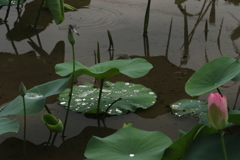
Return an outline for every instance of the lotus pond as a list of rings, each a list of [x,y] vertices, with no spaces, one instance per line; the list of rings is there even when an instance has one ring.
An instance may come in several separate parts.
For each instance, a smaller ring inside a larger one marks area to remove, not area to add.
[[[65,5],[65,11],[60,7],[60,13],[53,11],[56,5],[61,5],[62,1],[57,1],[53,5],[46,0],[41,10],[41,1],[33,0],[21,1],[17,9],[17,1],[11,0],[12,7],[8,7],[9,0],[0,0],[0,105],[0,159],[8,160],[27,159],[54,159],[63,160],[67,159],[78,160],[88,159],[97,160],[128,159],[149,160],[162,159],[166,160],[189,159],[223,159],[220,137],[206,122],[207,102],[209,92],[219,92],[226,96],[229,109],[229,122],[225,137],[228,159],[233,160],[239,160],[240,154],[234,151],[239,149],[236,143],[239,139],[238,127],[240,123],[239,116],[239,71],[240,23],[239,12],[240,2],[236,0],[199,0],[195,1],[185,0],[163,0],[159,1],[155,0],[68,0],[64,1]],[[63,133],[55,134],[47,124],[49,120],[66,125]],[[206,151],[213,148],[218,148],[211,151],[212,155],[205,155]],[[73,26],[80,35],[75,34],[73,29],[69,29],[69,25]],[[22,85],[19,94],[19,84],[25,84],[26,93]],[[213,142],[205,147],[204,142]],[[40,8],[41,14],[36,22]],[[23,111],[26,106],[26,118]],[[71,104],[68,111],[69,97]],[[24,108],[24,98],[27,102]],[[71,41],[74,36],[75,42]],[[177,145],[183,146],[178,149]],[[68,117],[66,122],[66,112]]]

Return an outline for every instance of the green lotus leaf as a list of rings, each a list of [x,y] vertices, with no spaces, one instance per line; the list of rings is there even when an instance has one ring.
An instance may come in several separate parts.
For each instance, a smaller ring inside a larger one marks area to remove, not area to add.
[[[62,132],[64,127],[63,126],[62,122],[61,120],[56,118],[56,117],[51,114],[46,113],[42,115],[42,120],[49,130],[53,132]]]
[[[0,0],[0,6],[8,6],[9,5],[9,1],[11,0]],[[11,5],[17,5],[18,4],[18,0],[12,0],[11,3]],[[20,0],[20,4],[21,4],[26,0]]]
[[[113,83],[106,81],[103,88],[100,109],[105,112],[111,103],[120,98],[122,99],[118,101],[106,112],[110,115],[121,115],[126,113],[129,111],[134,112],[137,108],[141,108],[145,109],[148,108],[154,104],[156,100],[156,95],[151,89],[147,88],[142,85],[138,84],[134,84],[126,82],[121,82]],[[73,94],[70,109],[74,111],[86,113],[90,111],[93,113],[97,113],[97,107],[99,92],[99,88],[94,88],[93,84],[84,84],[86,85],[73,86]],[[66,89],[63,93],[59,95],[60,104],[67,106],[68,102],[69,93],[70,89]]]
[[[186,153],[194,140],[206,135],[214,133],[218,132],[217,131],[210,128],[202,124],[196,124],[195,126],[191,128],[188,132],[183,135],[177,140],[169,146],[165,152],[163,157],[162,160],[177,160],[182,158]],[[192,160],[194,159],[195,160],[194,157]]]
[[[17,120],[12,120],[5,118],[0,118],[0,135],[8,132],[13,132],[17,133],[19,129],[19,125]]]
[[[224,155],[223,154],[221,140],[219,132],[218,134],[212,134],[204,136],[200,138],[193,142],[191,146],[186,154],[183,158],[183,160],[203,160],[224,159]],[[238,142],[240,141],[240,133],[232,135],[224,135],[225,147],[226,147],[227,155],[229,160],[239,160],[240,154],[239,149],[240,151],[240,146]]]
[[[194,99],[184,99],[177,101],[170,105],[171,110],[172,108],[172,113],[180,117],[184,115],[190,115],[194,117],[199,117],[200,113],[202,112],[206,112],[207,110],[207,102]]]
[[[59,79],[52,81],[48,82],[41,85],[36,86],[31,89],[28,90],[25,96],[26,106],[26,113],[29,114],[34,114],[40,112],[44,107],[46,103],[46,98],[53,95],[58,94],[64,91],[64,88],[65,90],[67,86],[69,81],[69,77],[65,78]],[[0,116],[15,115],[20,115],[24,114],[23,108],[23,100],[21,96],[19,96],[15,98],[15,99],[5,106],[3,106],[0,110]]]
[[[64,4],[63,0],[45,0],[46,4],[50,11],[54,19],[56,24],[59,24],[63,22],[64,20]]]
[[[119,130],[113,134],[107,137],[103,138],[95,137],[95,136],[91,138],[87,146],[86,150],[84,154],[86,158],[90,159],[99,160],[153,160],[157,160],[161,159],[166,148],[172,143],[171,139],[162,133],[157,131],[145,131],[141,130],[131,127],[127,127]]]
[[[228,112],[228,122],[240,125],[240,111],[238,110],[232,110]]]
[[[103,79],[108,78],[121,73],[132,78],[138,78],[143,76],[147,74],[153,66],[146,60],[141,58],[133,58],[135,59],[127,60],[116,60],[99,63],[90,67],[87,67],[76,61],[75,68],[75,73],[76,77],[85,74],[99,79]],[[67,63],[56,64],[55,69],[56,73],[61,76],[64,76],[72,74],[72,66],[73,66],[72,62],[65,62]]]
[[[221,57],[214,60],[206,64],[193,74],[187,82],[185,86],[185,91],[191,96],[198,96],[211,91],[219,87],[232,79],[238,75],[240,71],[240,66],[239,61],[233,58],[229,57],[224,56],[226,57]]]

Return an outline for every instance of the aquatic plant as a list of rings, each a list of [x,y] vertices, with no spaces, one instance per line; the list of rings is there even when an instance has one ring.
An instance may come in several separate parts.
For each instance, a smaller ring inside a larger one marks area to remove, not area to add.
[[[88,143],[87,148],[84,154],[88,159],[101,160],[103,159],[108,160],[116,159],[119,160],[127,159],[136,160],[145,159],[158,160],[162,158],[164,151],[172,142],[172,140],[164,134],[160,132],[156,131],[145,131],[132,127],[126,127],[126,124],[125,127],[119,130],[113,134],[109,136],[104,138],[100,138],[95,136],[92,137]]]
[[[24,159],[26,159],[26,151],[27,153],[26,148],[26,102],[25,100],[26,90],[27,92],[26,88],[22,82],[20,84],[19,91],[20,95],[22,98],[23,103],[23,107],[24,113],[23,112],[24,116]]]
[[[228,110],[227,105],[227,101],[226,96],[222,96],[218,93],[215,94],[211,93],[210,94],[208,98],[208,106],[207,117],[208,121],[211,126],[212,127],[217,130],[221,130],[220,133],[221,140],[222,144],[223,152],[225,160],[229,160],[228,159],[226,151],[224,139],[223,137],[224,133],[223,129],[225,129],[227,125],[228,117],[228,113],[227,115]]]
[[[223,56],[223,57],[218,58],[211,61],[207,63],[198,70],[190,77],[185,86],[185,92],[191,96],[199,96],[209,92],[215,89],[217,89],[220,93],[219,87],[228,82],[231,80],[236,81],[240,80],[240,65],[239,61],[233,58],[227,56]],[[199,105],[202,110],[200,110],[206,113],[207,109],[206,110],[207,107],[203,102],[199,101],[202,104],[194,104],[191,102],[195,100],[189,99],[178,105],[176,105],[177,102],[172,104],[172,109],[181,111],[182,110],[187,111],[196,109],[198,105]],[[199,114],[202,112],[197,112]],[[188,104],[192,104],[193,105],[188,105]]]
[[[112,83],[106,80],[103,85],[100,112],[104,112],[110,115],[121,115],[125,114],[129,112],[134,112],[137,108],[141,108],[146,109],[151,106],[155,103],[157,97],[155,93],[151,89],[147,88],[142,85],[138,84],[134,84],[126,82],[120,82]],[[94,87],[94,84],[83,84],[85,85],[73,86],[73,95],[71,103],[70,110],[78,112],[87,113],[94,113],[92,114],[98,113],[96,109],[98,105],[99,91],[100,89]],[[70,89],[66,89],[64,92],[59,95],[60,104],[64,106],[68,106]],[[110,106],[114,101],[114,105]]]
[[[240,66],[239,61],[235,59],[227,56],[223,56],[223,57],[218,58],[206,64],[197,71],[190,77],[185,86],[185,91],[191,96],[198,96],[216,89],[227,82],[233,79],[234,81],[239,80],[238,78],[240,70]]]
[[[26,91],[25,99],[26,103],[26,114],[35,114],[40,112],[45,106],[46,102],[46,98],[53,95],[61,93],[65,90],[67,86],[69,81],[69,77],[64,77],[66,78],[63,78],[48,82],[34,87]],[[23,101],[21,96],[18,96],[12,101],[0,109],[0,116],[15,115],[23,115],[24,113]]]
[[[138,78],[143,76],[147,74],[152,67],[152,65],[144,59],[138,58],[134,58],[136,59],[126,60],[116,60],[99,63],[90,67],[87,67],[76,61],[75,64],[75,69],[76,67],[75,74],[74,72],[76,78],[77,77],[84,74],[87,75],[100,79],[101,79],[101,81],[98,100],[97,110],[97,114],[99,114],[100,110],[104,108],[100,108],[100,100],[103,89],[104,79],[108,78],[121,73],[128,76],[132,78]],[[73,62],[68,62],[64,63],[58,64],[55,67],[56,73],[60,75],[61,76],[66,76],[72,74],[72,68]],[[85,107],[90,107],[92,110],[91,106],[87,106]],[[123,88],[119,88],[120,91]],[[105,109],[102,111],[106,111]]]
[[[0,135],[8,132],[13,132],[17,133],[19,129],[19,125],[17,120],[15,119],[16,120],[11,120],[7,118],[0,118]]]
[[[196,138],[197,135],[195,135],[196,140],[190,145],[184,154],[177,158],[183,157],[183,160],[194,159],[198,160],[203,159],[212,159],[218,157],[218,159],[224,157],[225,160],[230,159],[238,159],[239,157],[237,152],[233,151],[236,146],[232,145],[233,141],[239,139],[237,134],[229,135],[225,135],[224,129],[232,126],[240,124],[240,114],[239,110],[234,110],[228,111],[226,99],[222,94],[218,88],[219,87],[224,84],[231,80],[236,81],[240,79],[240,64],[237,60],[230,57],[224,56],[226,57],[221,57],[209,62],[202,67],[198,70],[190,77],[185,86],[185,89],[188,94],[192,96],[198,96],[209,92],[215,89],[220,93],[210,93],[208,100],[208,108],[206,111],[206,105],[204,102],[196,100],[197,104],[192,103],[192,105],[182,105],[180,100],[180,103],[175,103],[172,107],[173,110],[182,110],[191,111],[201,106],[200,113],[198,110],[197,112],[200,116],[200,121],[198,122],[204,126],[204,136]],[[207,146],[208,152],[211,151],[211,154],[205,154],[206,150],[206,143],[210,144],[211,148]],[[194,100],[187,100],[182,104],[186,104],[191,102]],[[222,155],[218,153],[222,151]],[[170,155],[166,151],[166,155]],[[198,130],[198,135],[201,135]],[[181,137],[179,140],[183,138]],[[210,134],[215,133],[217,134]]]
[[[44,2],[46,3],[46,5],[50,11],[54,19],[56,24],[59,24],[64,21],[64,4],[63,0],[42,0],[42,2],[38,11],[37,17],[34,25],[34,28],[36,28],[37,24]]]
[[[48,129],[49,129],[50,133],[49,139],[46,145],[47,147],[49,144],[52,136],[52,132],[55,132],[55,134],[51,144],[52,145],[54,144],[57,134],[63,131],[63,125],[61,120],[56,118],[56,117],[51,114],[48,114],[46,113],[42,115],[42,120]]]
[[[73,33],[74,30],[76,32],[75,28],[73,26],[69,25],[68,34],[68,40],[72,47],[72,53],[73,61],[72,70],[72,74],[70,78],[71,79],[70,82],[70,91],[68,96],[69,96],[68,104],[67,106],[67,110],[65,118],[63,131],[62,136],[63,137],[64,137],[65,129],[67,124],[68,116],[70,105],[71,100],[72,98],[72,94],[74,82],[75,74],[75,52],[74,48],[75,40]]]

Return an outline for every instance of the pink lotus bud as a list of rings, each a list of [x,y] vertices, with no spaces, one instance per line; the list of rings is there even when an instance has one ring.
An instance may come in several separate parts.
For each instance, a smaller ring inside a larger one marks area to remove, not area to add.
[[[208,98],[208,108],[207,115],[208,121],[211,126],[217,130],[224,129],[226,126],[228,119],[228,112],[227,105],[226,96],[223,96],[223,97],[218,93],[210,93],[209,97]]]

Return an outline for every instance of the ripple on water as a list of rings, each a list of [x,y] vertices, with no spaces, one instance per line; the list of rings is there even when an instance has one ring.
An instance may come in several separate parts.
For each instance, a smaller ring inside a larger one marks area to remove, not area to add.
[[[84,31],[86,32],[91,31],[89,32],[96,31],[100,31],[113,30],[126,27],[129,23],[129,19],[127,15],[122,11],[115,8],[99,7],[91,5],[89,8],[85,9],[81,9],[77,10],[79,11],[66,13],[64,22],[59,27],[60,30],[65,29],[63,30],[67,29],[68,25],[69,24],[73,24],[73,23],[78,27],[80,27],[81,32]]]

